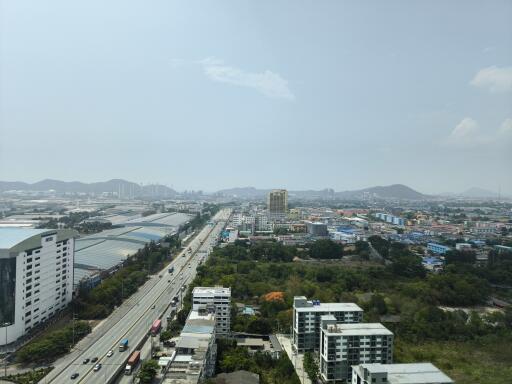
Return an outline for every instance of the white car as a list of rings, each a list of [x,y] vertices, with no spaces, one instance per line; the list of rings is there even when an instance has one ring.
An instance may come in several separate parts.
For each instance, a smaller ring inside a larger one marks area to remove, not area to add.
[[[111,357],[113,354],[113,350],[109,350],[106,356],[109,357]]]

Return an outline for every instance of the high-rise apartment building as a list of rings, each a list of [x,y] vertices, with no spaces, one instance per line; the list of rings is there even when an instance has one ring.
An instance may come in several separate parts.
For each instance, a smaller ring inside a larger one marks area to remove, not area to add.
[[[215,306],[215,333],[219,336],[226,336],[230,334],[231,318],[231,311],[230,307],[231,297],[231,292],[230,288],[218,287],[195,287],[192,292],[193,309],[196,310],[202,309],[208,306]]]
[[[356,303],[322,303],[317,300],[308,300],[303,296],[295,296],[293,306],[293,321],[292,328],[294,348],[300,353],[319,349],[320,339],[321,317],[325,315],[331,315],[340,323],[358,323],[362,321],[363,315],[363,311]]]
[[[288,211],[288,194],[287,190],[281,189],[277,189],[272,191],[268,194],[267,201],[267,206],[269,218],[272,220],[284,219]]]
[[[0,325],[9,324],[6,331],[7,337],[0,337],[0,345],[10,344],[66,307],[72,299],[73,283],[74,237],[78,234],[72,230],[67,230],[12,228],[0,228]]]
[[[450,378],[431,363],[386,364],[377,363],[363,364],[352,366],[352,384],[372,384],[376,383],[383,384],[454,384],[453,380]]]
[[[388,364],[392,363],[393,345],[393,333],[379,323],[368,323],[340,324],[333,315],[327,315],[321,317],[321,328],[319,358],[320,362],[319,367],[321,379],[325,382],[340,383],[352,383],[352,366],[365,363],[377,363]]]

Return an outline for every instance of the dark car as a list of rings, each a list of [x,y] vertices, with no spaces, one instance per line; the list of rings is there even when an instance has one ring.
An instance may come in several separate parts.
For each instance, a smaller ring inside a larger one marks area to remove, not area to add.
[[[92,358],[91,362],[94,363],[97,361],[98,361],[98,357],[93,357],[95,358]]]
[[[85,364],[89,363],[90,359],[88,358],[86,358],[83,362],[83,364]]]
[[[71,375],[71,379],[75,379],[80,375],[78,373],[74,373]]]

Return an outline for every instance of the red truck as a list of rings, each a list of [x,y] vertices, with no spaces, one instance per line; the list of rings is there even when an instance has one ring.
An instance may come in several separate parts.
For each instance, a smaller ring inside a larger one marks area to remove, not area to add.
[[[150,332],[152,336],[156,336],[160,330],[161,328],[161,323],[162,323],[160,319],[158,319],[154,321],[151,327]]]
[[[140,351],[134,351],[130,356],[128,359],[127,364],[125,368],[125,375],[130,375],[133,371],[133,370],[140,360]]]

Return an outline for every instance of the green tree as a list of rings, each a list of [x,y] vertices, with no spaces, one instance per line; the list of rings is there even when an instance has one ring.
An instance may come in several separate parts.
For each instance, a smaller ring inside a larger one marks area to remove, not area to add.
[[[303,363],[304,369],[308,376],[310,380],[315,384],[319,376],[319,368],[317,363],[312,353],[307,351],[304,355]]]
[[[328,239],[320,239],[309,245],[309,254],[311,258],[318,259],[338,259],[342,258],[343,254],[343,246]]]
[[[151,360],[144,361],[139,372],[137,376],[142,384],[148,384],[152,383],[153,380],[159,368],[159,367],[158,363],[154,360],[150,359]]]

